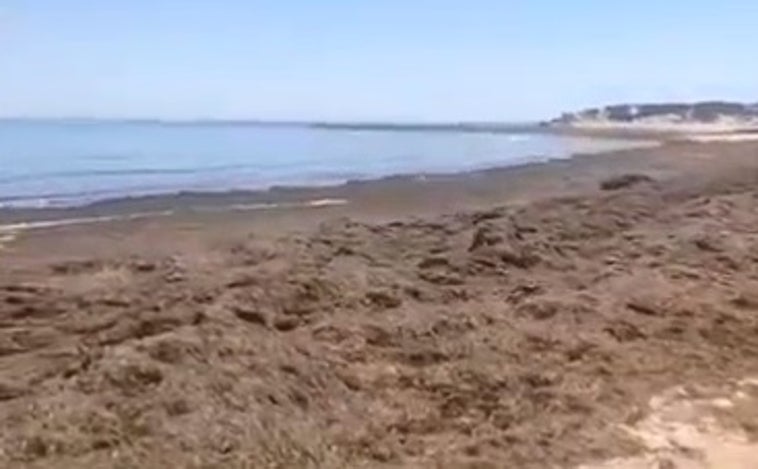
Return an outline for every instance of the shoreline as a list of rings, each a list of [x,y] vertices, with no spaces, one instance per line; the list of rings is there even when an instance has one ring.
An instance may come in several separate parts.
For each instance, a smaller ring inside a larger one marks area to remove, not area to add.
[[[347,218],[369,222],[385,221],[489,209],[494,206],[527,204],[537,200],[599,193],[601,181],[627,174],[641,174],[666,184],[686,184],[716,171],[722,172],[720,160],[728,161],[727,168],[738,168],[753,165],[752,153],[758,152],[757,142],[666,142],[651,148],[616,150],[603,153],[577,154],[570,158],[449,174],[396,176],[323,187],[277,188],[265,191],[213,193],[194,193],[109,200],[83,207],[60,209],[0,209],[0,234],[3,257],[11,262],[31,259],[35,262],[51,257],[85,255],[92,251],[104,256],[108,253],[134,251],[136,241],[152,245],[159,251],[170,252],[185,242],[192,244],[243,237],[252,232],[274,235],[296,231],[308,231],[328,220]],[[66,248],[62,249],[59,243],[65,240]]]
[[[81,225],[90,225],[102,223],[170,217],[178,213],[174,210],[162,210],[164,211],[139,212],[109,215],[24,221],[7,224],[0,224],[0,241],[2,241],[1,236],[13,236],[22,231]],[[224,205],[217,207],[203,206],[190,208],[194,213],[245,212],[328,207],[345,205],[350,203],[343,199],[316,199],[302,202],[282,203],[256,203]]]
[[[332,133],[373,132],[396,133],[416,132],[430,134],[445,132],[449,134],[490,133],[502,134],[501,138],[516,141],[535,139],[540,141],[534,145],[520,144],[482,158],[475,155],[471,159],[453,156],[445,163],[440,165],[424,162],[385,166],[364,166],[344,162],[313,173],[308,168],[300,169],[295,166],[280,175],[258,172],[257,165],[249,162],[239,166],[240,176],[236,178],[234,173],[214,175],[213,170],[204,167],[171,169],[170,165],[164,170],[144,170],[150,179],[121,183],[119,178],[133,175],[130,167],[102,171],[106,176],[117,176],[112,185],[98,182],[100,171],[97,166],[86,167],[75,174],[83,180],[70,181],[66,179],[43,186],[39,183],[27,186],[27,180],[34,182],[34,171],[25,174],[21,169],[23,164],[1,181],[3,191],[0,195],[0,211],[54,211],[92,206],[125,199],[141,199],[203,194],[232,194],[265,192],[269,190],[334,186],[358,182],[420,174],[438,175],[520,165],[529,162],[541,162],[554,158],[571,158],[575,153],[601,152],[659,144],[656,138],[627,138],[610,134],[601,136],[570,134],[536,126],[498,126],[486,124],[407,126],[388,127],[377,124],[361,124],[353,127],[340,124],[333,127],[309,126],[305,128]],[[174,171],[196,175],[174,179]],[[71,121],[71,125],[96,125],[88,121]],[[557,142],[550,144],[539,144],[552,138]],[[52,172],[44,177],[57,177],[58,173]],[[143,171],[137,167],[134,174],[139,174]],[[146,122],[142,125],[161,125]],[[95,185],[87,184],[91,178]],[[65,170],[60,177],[67,177]]]
[[[630,138],[627,147],[591,151],[583,150],[566,157],[532,157],[533,161],[504,164],[476,169],[447,172],[421,172],[405,173],[361,179],[350,179],[337,183],[294,185],[276,185],[262,189],[196,190],[182,190],[142,195],[108,197],[77,205],[31,207],[0,204],[0,226],[18,223],[45,222],[71,218],[113,217],[122,218],[141,213],[171,211],[176,213],[233,210],[238,206],[259,204],[284,207],[294,204],[307,205],[314,201],[330,199],[350,199],[350,193],[368,188],[406,184],[453,181],[459,178],[466,179],[483,175],[536,168],[549,168],[566,162],[594,156],[610,156],[665,146],[671,142],[652,139],[649,134],[646,138]],[[605,138],[627,140],[621,136],[606,135]],[[576,134],[576,136],[594,138],[598,136]]]

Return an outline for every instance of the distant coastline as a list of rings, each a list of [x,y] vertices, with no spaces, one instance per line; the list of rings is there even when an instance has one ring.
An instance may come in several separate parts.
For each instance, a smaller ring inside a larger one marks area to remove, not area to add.
[[[0,124],[98,125],[151,125],[174,126],[244,126],[268,128],[303,128],[333,130],[404,131],[434,131],[457,132],[510,133],[549,131],[545,123],[537,122],[504,123],[498,122],[438,122],[432,123],[373,121],[320,121],[233,119],[167,119],[145,118],[83,118],[77,117],[55,118],[30,118],[6,117],[0,119]]]
[[[538,122],[526,123],[499,123],[477,122],[445,123],[403,123],[381,122],[360,122],[356,123],[346,122],[316,122],[307,124],[311,128],[341,130],[366,130],[389,131],[426,131],[500,133],[523,133],[543,131],[549,130],[544,125]]]
[[[587,109],[577,112],[568,112],[548,123],[551,128],[584,132],[621,132],[651,134],[665,134],[687,138],[700,139],[707,135],[710,139],[715,139],[722,135],[734,139],[737,134],[742,139],[754,139],[758,131],[758,104],[721,101],[704,101],[691,103],[643,103],[619,104]]]
[[[701,101],[690,103],[669,102],[614,104],[575,111],[568,111],[557,117],[548,120],[516,122],[481,121],[435,122],[391,121],[356,121],[243,119],[200,118],[194,119],[126,118],[58,117],[0,117],[0,124],[101,125],[219,126],[244,126],[264,128],[298,128],[357,131],[503,133],[539,133],[562,134],[566,133],[594,135],[599,133],[632,136],[636,134],[731,134],[741,132],[758,132],[758,103],[742,103],[726,101]]]

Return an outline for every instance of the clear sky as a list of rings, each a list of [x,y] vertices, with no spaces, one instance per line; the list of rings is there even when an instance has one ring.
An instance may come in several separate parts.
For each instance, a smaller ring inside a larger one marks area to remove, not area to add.
[[[366,120],[519,120],[549,117],[563,110],[622,101],[692,100],[715,98],[758,101],[758,0],[458,0],[0,0],[0,116],[48,116]]]

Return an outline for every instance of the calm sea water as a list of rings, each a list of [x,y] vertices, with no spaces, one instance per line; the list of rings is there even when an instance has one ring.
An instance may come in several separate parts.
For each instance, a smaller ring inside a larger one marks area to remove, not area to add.
[[[262,189],[276,185],[318,185],[407,173],[430,173],[453,172],[568,157],[574,152],[599,151],[627,146],[629,142],[532,134],[485,134],[442,132],[400,132],[328,130],[240,125],[174,125],[119,123],[1,122],[0,127],[0,206],[57,206],[76,205],[107,198],[185,191],[220,191],[232,189]]]

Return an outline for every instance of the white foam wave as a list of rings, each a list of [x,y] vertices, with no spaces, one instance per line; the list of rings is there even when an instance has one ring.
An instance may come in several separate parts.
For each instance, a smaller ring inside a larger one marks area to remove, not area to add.
[[[73,225],[98,223],[114,221],[156,217],[163,217],[172,215],[175,211],[169,210],[168,211],[152,212],[145,212],[123,215],[102,216],[92,217],[82,217],[53,220],[47,220],[0,225],[0,234],[5,233],[12,233],[25,230],[49,228]]]
[[[53,228],[65,226],[102,223],[117,221],[124,221],[148,218],[172,216],[176,213],[173,209],[164,211],[144,212],[120,215],[97,216],[23,222],[0,225],[0,245],[6,242],[6,238],[15,237],[16,233],[27,230]],[[203,212],[246,211],[280,209],[303,208],[316,208],[345,205],[349,203],[346,199],[316,199],[302,202],[268,203],[236,204],[214,207],[199,207],[193,208],[194,211]]]
[[[198,207],[194,209],[197,211],[208,212],[241,211],[267,210],[276,209],[309,208],[314,208],[345,205],[349,202],[344,199],[330,199],[316,199],[303,202],[264,203],[236,204],[214,207]]]

